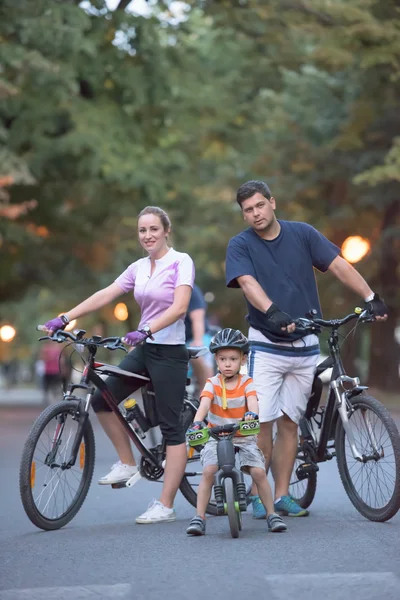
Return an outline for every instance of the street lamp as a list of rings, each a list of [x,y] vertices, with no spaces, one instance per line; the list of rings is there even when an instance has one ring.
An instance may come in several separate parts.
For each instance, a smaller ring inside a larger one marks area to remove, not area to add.
[[[366,256],[366,254],[370,251],[371,247],[370,241],[366,238],[359,236],[348,236],[344,241],[341,248],[343,256],[348,262],[352,263],[356,263]]]
[[[128,309],[125,303],[119,303],[115,306],[114,311],[114,315],[118,320],[123,321],[127,320],[128,318]]]
[[[9,325],[5,325],[0,328],[0,339],[4,342],[8,342],[12,341],[16,334],[16,332],[15,328]]]

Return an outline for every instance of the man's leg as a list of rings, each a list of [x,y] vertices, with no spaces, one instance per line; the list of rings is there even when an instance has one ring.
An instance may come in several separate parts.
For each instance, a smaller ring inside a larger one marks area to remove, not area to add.
[[[261,351],[251,349],[249,357],[249,374],[253,379],[259,403],[260,432],[257,443],[264,455],[267,472],[271,461],[273,441],[272,440],[272,432],[273,422],[282,415],[279,405],[280,390],[282,385],[284,374],[284,366],[276,355]],[[266,518],[266,512],[260,501],[255,483],[254,483],[251,492],[254,518]]]
[[[296,358],[293,362],[292,372],[286,375],[281,390],[280,397],[281,409],[284,414],[277,422],[277,436],[274,447],[272,461],[272,470],[275,482],[275,493],[276,509],[293,516],[307,516],[308,512],[295,503],[290,497],[289,485],[296,457],[298,444],[298,424],[305,410],[311,390],[317,360],[316,356],[301,358]]]
[[[298,442],[298,424],[294,422],[285,414],[277,420],[277,435],[273,450],[272,461],[271,468],[275,483],[275,499],[289,495],[289,484],[297,452]]]

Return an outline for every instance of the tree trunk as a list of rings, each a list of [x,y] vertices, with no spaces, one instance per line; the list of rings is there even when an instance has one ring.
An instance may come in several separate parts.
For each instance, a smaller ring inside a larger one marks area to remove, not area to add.
[[[382,295],[388,305],[389,313],[387,322],[372,323],[371,328],[370,367],[369,372],[369,384],[382,390],[396,392],[400,391],[399,365],[400,361],[400,345],[396,342],[394,334],[400,315],[398,296],[400,287],[399,258],[399,241],[395,234],[390,235],[388,229],[394,227],[399,220],[400,210],[400,200],[393,200],[386,208],[382,225],[382,243],[378,278],[379,286],[376,291]]]

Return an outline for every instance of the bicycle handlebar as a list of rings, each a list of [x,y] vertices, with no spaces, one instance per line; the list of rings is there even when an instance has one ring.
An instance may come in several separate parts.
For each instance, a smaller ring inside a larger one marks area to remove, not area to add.
[[[215,433],[213,434],[217,435],[221,433],[232,433],[238,431],[240,427],[240,424],[236,423],[231,423],[224,425],[211,427],[210,429],[210,433]]]
[[[62,343],[68,340],[72,341],[72,342],[86,346],[90,346],[103,347],[112,351],[120,349],[126,352],[128,351],[122,343],[121,337],[109,337],[103,338],[100,336],[94,336],[91,338],[83,338],[84,332],[80,335],[75,335],[72,333],[59,328],[58,330],[54,331],[52,335],[44,336],[38,339],[41,341],[47,339],[58,343]],[[36,330],[45,332],[49,331],[42,325],[37,325]]]
[[[298,330],[310,333],[318,333],[321,331],[321,327],[329,327],[335,330],[355,319],[357,319],[362,322],[369,322],[374,321],[374,316],[369,311],[356,308],[353,313],[351,313],[341,319],[335,319],[327,320],[316,317],[317,311],[311,310],[308,317],[295,319],[294,322],[296,326],[296,330]]]

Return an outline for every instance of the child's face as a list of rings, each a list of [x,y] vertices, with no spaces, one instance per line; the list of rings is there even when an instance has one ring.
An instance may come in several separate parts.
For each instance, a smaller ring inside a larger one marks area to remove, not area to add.
[[[219,370],[224,377],[232,377],[238,373],[239,373],[241,366],[244,362],[244,358],[239,350],[234,348],[232,349],[222,349],[217,351],[216,356],[216,362]]]

